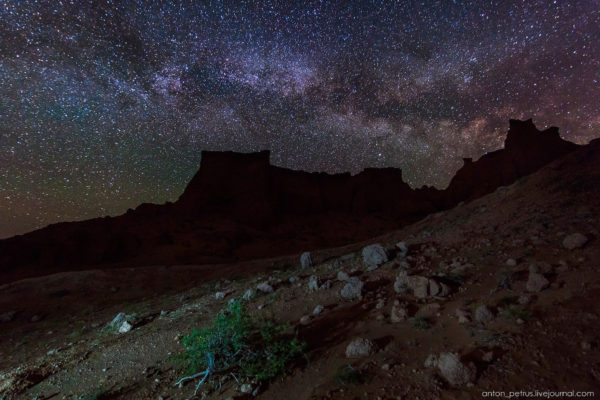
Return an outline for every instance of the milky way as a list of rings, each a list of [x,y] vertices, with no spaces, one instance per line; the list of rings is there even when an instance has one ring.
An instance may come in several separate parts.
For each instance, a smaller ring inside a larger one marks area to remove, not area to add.
[[[510,118],[532,118],[539,127],[560,126],[562,137],[582,144],[600,135],[600,2],[596,0],[514,1],[306,1],[298,2],[218,1],[3,1],[0,5],[0,238],[28,231],[55,222],[119,214],[143,202],[161,203],[178,197],[199,166],[201,150],[272,151],[272,164],[306,171],[357,172],[366,167],[401,167],[409,184],[445,187],[464,157],[476,157],[501,146]]]

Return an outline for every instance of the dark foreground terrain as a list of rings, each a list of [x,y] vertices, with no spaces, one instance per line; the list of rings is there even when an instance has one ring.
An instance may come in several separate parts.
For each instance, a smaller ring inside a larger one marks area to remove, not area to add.
[[[261,399],[481,399],[483,391],[593,391],[600,396],[600,273],[599,213],[600,209],[600,140],[586,146],[574,149],[534,173],[472,201],[468,201],[383,236],[346,246],[312,251],[313,266],[300,267],[300,255],[218,265],[179,265],[74,271],[16,281],[0,286],[0,399],[185,399],[192,396],[195,384],[190,382],[181,388],[174,385],[183,376],[169,356],[182,351],[181,337],[196,327],[206,326],[231,298],[239,299],[251,288],[255,294],[246,302],[250,315],[289,322],[307,344],[306,357],[291,366],[288,374],[265,385],[236,381],[231,375],[201,386],[198,399],[253,398],[244,383]],[[121,333],[102,330],[119,312],[136,316],[131,330]],[[363,257],[363,247],[379,243],[386,252],[387,261]],[[269,294],[256,289],[263,282],[274,290]]]

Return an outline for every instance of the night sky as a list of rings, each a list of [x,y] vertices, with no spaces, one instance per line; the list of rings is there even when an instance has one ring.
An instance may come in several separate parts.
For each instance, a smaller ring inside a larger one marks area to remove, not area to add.
[[[303,1],[295,3],[280,1],[36,1],[0,0],[0,238],[25,232],[56,222],[119,214],[141,203],[174,201],[199,167],[201,150],[272,151],[272,164],[306,171],[357,172],[366,167],[402,167],[406,181],[414,187],[429,183],[443,188],[466,157],[476,157],[501,146],[510,118],[533,118],[539,129],[556,124],[564,138],[583,144],[600,134],[600,0],[399,1]]]

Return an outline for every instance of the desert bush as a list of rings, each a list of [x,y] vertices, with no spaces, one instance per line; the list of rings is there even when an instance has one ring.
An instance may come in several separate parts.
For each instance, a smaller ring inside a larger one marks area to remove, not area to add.
[[[232,303],[224,310],[215,316],[212,326],[194,330],[181,341],[186,350],[177,358],[191,376],[184,378],[177,383],[181,384],[184,380],[199,378],[199,383],[196,389],[205,381],[215,374],[231,373],[238,378],[260,381],[269,380],[284,372],[288,363],[302,354],[305,344],[300,341],[296,334],[290,334],[288,325],[276,324],[272,321],[261,321],[253,320],[248,314],[245,306],[240,300]]]

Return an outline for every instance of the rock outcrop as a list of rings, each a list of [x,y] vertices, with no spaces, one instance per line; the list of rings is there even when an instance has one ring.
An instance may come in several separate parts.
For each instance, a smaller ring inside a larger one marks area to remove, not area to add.
[[[560,138],[557,127],[538,132],[531,121],[511,120],[504,148],[485,155],[476,161],[466,161],[445,191],[429,187],[414,190],[402,180],[402,170],[391,168],[367,169],[356,175],[344,174],[308,173],[269,165],[269,151],[248,154],[203,151],[200,168],[177,201],[161,205],[143,204],[118,217],[106,217],[77,222],[60,223],[23,235],[0,241],[0,284],[27,277],[95,266],[112,267],[165,264],[216,264],[262,257],[298,253],[306,248],[317,249],[341,245],[366,239],[416,221],[431,213],[451,208],[462,201],[469,201],[515,181],[579,147]]]

